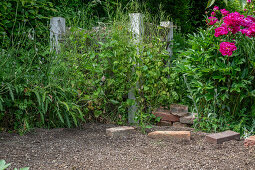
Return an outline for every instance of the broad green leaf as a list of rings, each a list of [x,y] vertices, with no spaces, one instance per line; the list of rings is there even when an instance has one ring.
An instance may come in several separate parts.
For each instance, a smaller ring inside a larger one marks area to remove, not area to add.
[[[148,91],[149,89],[149,87],[144,85],[143,87],[144,91]]]
[[[40,109],[39,111],[42,123],[44,124],[45,122],[44,118],[44,114]]]
[[[67,124],[67,125],[70,129],[71,125],[70,120],[68,115],[65,111],[65,117]]]
[[[39,106],[41,106],[41,99],[39,93],[36,91],[34,91],[35,95],[36,95]]]
[[[29,167],[23,167],[25,168],[21,168],[18,170],[29,170]]]
[[[11,96],[12,101],[14,101],[14,95],[10,85],[8,83],[7,87],[8,86],[10,96]]]
[[[111,99],[110,98],[110,102],[114,104],[119,104],[119,102],[115,100]]]
[[[151,125],[147,125],[146,124],[145,128],[149,129],[153,127]]]
[[[70,110],[68,104],[65,102],[60,101],[60,103],[64,105],[66,108],[68,112]]]
[[[3,100],[0,96],[0,111],[4,111],[2,101],[3,103]]]
[[[70,112],[71,115],[76,126],[78,125],[76,117],[74,112]]]
[[[5,160],[0,160],[0,170],[4,170],[5,169],[11,165],[10,163],[8,164],[6,164]]]
[[[240,5],[242,9],[244,9],[247,3],[247,0],[239,0]]]
[[[94,112],[94,115],[97,119],[102,113],[102,111],[97,110]]]
[[[57,112],[58,117],[63,124],[64,122],[64,120],[62,116],[59,111],[58,109]]]
[[[228,3],[228,0],[223,0],[227,7]]]
[[[131,106],[135,104],[135,100],[133,99],[127,99],[127,103],[130,107]]]

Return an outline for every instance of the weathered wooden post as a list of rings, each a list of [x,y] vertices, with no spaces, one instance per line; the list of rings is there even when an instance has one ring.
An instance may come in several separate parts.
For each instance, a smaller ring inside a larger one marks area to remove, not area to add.
[[[133,42],[137,45],[137,54],[139,55],[141,51],[140,52],[139,45],[142,41],[143,31],[144,33],[143,20],[143,15],[140,13],[132,13],[130,14],[129,14],[131,25],[132,38]],[[136,87],[132,87],[129,91],[128,96],[128,98],[135,101],[135,104],[129,107],[128,112],[128,121],[130,124],[135,123],[135,114],[137,113],[138,107],[138,106],[135,95],[135,88],[139,88],[139,84],[137,83]],[[136,64],[135,64],[132,71],[132,75],[131,76],[135,73],[135,70]]]
[[[65,33],[66,30],[65,25],[65,18],[59,17],[53,17],[52,19],[51,17],[50,24],[50,37],[51,49],[49,50],[54,51],[56,51],[57,55],[60,51],[60,46],[59,42],[62,38],[62,37]]]
[[[164,22],[160,22],[160,26],[162,27],[169,28],[169,30],[166,38],[167,44],[167,51],[169,52],[170,60],[173,54],[172,49],[171,47],[172,43],[171,41],[173,40],[173,29],[174,25],[173,27],[173,22],[167,21],[162,21]]]

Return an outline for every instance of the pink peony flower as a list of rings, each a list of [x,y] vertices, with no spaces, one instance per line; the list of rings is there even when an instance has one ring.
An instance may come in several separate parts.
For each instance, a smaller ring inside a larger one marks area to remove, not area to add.
[[[253,22],[255,22],[255,18],[251,16],[247,16],[247,19],[249,19]]]
[[[232,33],[233,34],[237,34],[235,33],[240,32],[240,26],[233,26],[235,27],[230,27],[229,29]]]
[[[249,37],[255,37],[255,23],[253,23],[248,29],[248,33]]]
[[[248,29],[243,29],[242,28],[241,33],[246,35],[246,37],[249,33],[248,34]]]
[[[214,25],[217,21],[218,23],[218,19],[215,17],[211,17],[213,16],[209,17],[206,21],[208,25]]]
[[[215,11],[219,10],[219,7],[218,6],[214,6],[213,10]]]
[[[233,52],[233,51],[237,50],[237,48],[234,43],[227,42],[224,42],[220,43],[220,49],[219,50],[223,56],[227,56],[225,55],[231,56]]]
[[[249,16],[248,17],[243,19],[240,24],[241,26],[245,27],[249,27],[254,23],[253,19],[255,19]]]
[[[212,11],[211,16],[216,16],[216,14],[217,13],[213,12]]]
[[[247,3],[251,3],[251,0],[247,0]]]
[[[229,10],[228,12],[226,9],[222,9],[220,10],[223,16],[225,16],[229,14]]]
[[[232,27],[240,26],[240,25],[244,18],[244,16],[237,12],[233,12],[235,13],[231,13],[224,17],[223,19],[225,24]]]
[[[227,35],[228,33],[228,28],[226,26],[222,26],[215,29],[215,35],[214,33],[215,37],[218,37],[222,35]]]

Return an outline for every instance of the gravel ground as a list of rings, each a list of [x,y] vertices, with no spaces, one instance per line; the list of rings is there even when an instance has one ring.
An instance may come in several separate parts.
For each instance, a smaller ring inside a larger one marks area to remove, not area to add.
[[[0,159],[5,159],[7,163],[12,163],[11,168],[17,167],[19,168],[27,166],[34,170],[47,169],[119,169],[196,169],[255,169],[255,148],[245,148],[243,145],[243,140],[237,141],[231,141],[216,145],[214,144],[209,144],[204,141],[206,134],[201,132],[195,132],[190,128],[155,127],[149,131],[160,130],[191,130],[192,137],[191,141],[165,141],[149,138],[138,130],[133,134],[122,137],[116,139],[107,137],[104,129],[115,126],[107,124],[87,124],[81,129],[54,129],[50,130],[42,129],[37,129],[22,136],[16,134],[0,133]]]

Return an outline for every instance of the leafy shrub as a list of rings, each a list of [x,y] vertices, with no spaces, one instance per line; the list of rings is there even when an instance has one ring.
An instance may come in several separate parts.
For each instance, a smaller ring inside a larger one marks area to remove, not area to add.
[[[145,37],[142,44],[136,46],[132,41],[132,37],[129,30],[128,19],[129,18],[125,17],[120,20],[117,20],[112,24],[99,27],[95,30],[84,30],[72,29],[68,39],[64,46],[65,51],[61,55],[59,60],[66,61],[64,68],[70,68],[69,72],[65,71],[65,74],[71,75],[75,87],[81,91],[79,99],[80,103],[86,107],[86,112],[87,118],[96,119],[100,121],[107,121],[112,120],[121,124],[127,122],[127,110],[130,105],[134,104],[134,101],[128,99],[128,93],[133,87],[137,87],[135,92],[137,101],[140,108],[137,118],[141,124],[156,118],[150,114],[153,109],[161,105],[169,106],[174,101],[179,99],[176,89],[176,82],[179,82],[177,74],[173,73],[166,64],[169,59],[169,55],[166,50],[166,43],[160,40],[159,30],[154,30],[149,37]],[[138,54],[137,48],[140,49]]]
[[[217,131],[227,129],[233,129],[243,133],[244,129],[253,129],[255,124],[254,113],[254,65],[254,35],[244,31],[250,28],[243,25],[241,21],[246,20],[245,17],[237,13],[224,14],[227,16],[217,22],[217,18],[213,18],[215,14],[213,12],[208,24],[213,26],[210,26],[205,30],[200,29],[199,34],[189,35],[189,40],[190,48],[181,54],[181,59],[177,60],[176,64],[180,71],[184,76],[185,81],[196,111],[199,113],[199,120],[196,125],[198,127],[204,130],[208,131],[212,130]],[[223,16],[218,10],[219,14],[216,13],[216,17]],[[222,28],[220,31],[220,27],[226,27],[227,32]],[[251,17],[251,24],[254,24],[254,20]],[[228,22],[230,17],[233,22]],[[216,19],[216,23],[211,21]],[[246,11],[246,14],[251,11]],[[239,20],[234,20],[239,17]],[[243,30],[241,34],[240,29]],[[234,15],[237,17],[232,17]]]
[[[79,28],[76,18],[68,21],[72,26],[66,36],[66,41],[61,43],[62,47],[61,53],[55,55],[50,49],[48,41],[49,37],[46,33],[41,34],[37,30],[32,37],[25,27],[20,28],[19,32],[24,32],[18,36],[16,34],[12,45],[7,43],[2,45],[0,59],[2,61],[0,73],[0,116],[1,128],[12,130],[17,130],[22,133],[27,130],[34,127],[67,127],[78,126],[81,121],[115,122],[119,124],[125,124],[127,120],[128,107],[134,103],[134,100],[128,100],[128,93],[132,88],[137,86],[135,92],[136,100],[139,104],[139,110],[136,118],[144,128],[148,122],[155,120],[155,116],[151,115],[151,111],[155,108],[161,105],[169,106],[171,102],[179,100],[179,96],[176,91],[181,87],[175,86],[179,81],[178,75],[171,70],[167,65],[170,56],[166,50],[166,42],[161,41],[163,34],[167,34],[164,29],[155,27],[153,32],[145,37],[142,44],[138,46],[132,42],[132,38],[128,23],[128,15],[119,8],[119,14],[114,18],[112,22],[90,29]],[[144,17],[145,23],[153,20],[149,17]],[[137,48],[140,49],[138,54]]]

